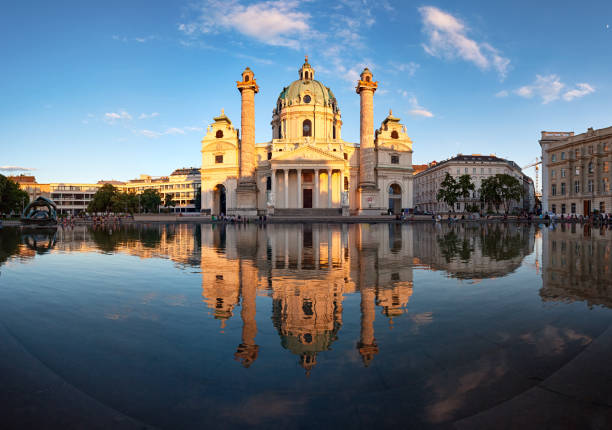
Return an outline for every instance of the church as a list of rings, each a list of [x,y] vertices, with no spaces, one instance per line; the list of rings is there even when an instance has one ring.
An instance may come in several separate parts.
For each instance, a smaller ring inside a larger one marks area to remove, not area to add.
[[[241,95],[241,122],[239,131],[222,111],[209,126],[201,145],[202,160],[201,175],[202,211],[214,215],[238,215],[252,217],[263,215],[289,216],[380,215],[413,207],[413,193],[412,142],[406,132],[406,127],[390,111],[378,129],[374,130],[373,103],[378,84],[369,69],[364,69],[355,87],[360,99],[360,143],[353,143],[342,140],[342,121],[340,107],[331,89],[315,79],[315,71],[306,58],[305,62],[299,70],[299,79],[282,89],[273,110],[271,123],[272,140],[262,143],[255,143],[255,96],[259,90],[253,71],[247,67],[236,85]]]

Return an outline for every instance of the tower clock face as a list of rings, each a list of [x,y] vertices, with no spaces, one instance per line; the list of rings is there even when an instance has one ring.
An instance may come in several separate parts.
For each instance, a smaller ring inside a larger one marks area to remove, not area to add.
[[[309,95],[305,95],[303,99],[304,102],[306,103],[310,103],[311,101],[311,97]]]

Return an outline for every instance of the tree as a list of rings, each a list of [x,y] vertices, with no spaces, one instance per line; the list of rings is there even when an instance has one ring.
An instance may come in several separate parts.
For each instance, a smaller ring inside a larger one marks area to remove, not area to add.
[[[436,197],[438,201],[442,201],[450,207],[452,212],[454,212],[455,206],[459,196],[458,184],[454,177],[447,172],[445,177],[441,184]]]
[[[105,184],[95,193],[92,199],[87,208],[88,213],[103,212],[110,212],[113,208],[113,202],[118,200],[116,196],[119,192],[116,187],[111,184]]]
[[[113,212],[133,213],[138,210],[138,197],[135,193],[121,192],[117,192],[112,198],[111,205]]]
[[[460,176],[457,182],[457,187],[458,195],[463,198],[466,199],[470,197],[470,191],[474,191],[475,187],[471,180],[471,176],[469,174],[465,174]]]
[[[481,196],[481,200],[491,205],[494,205],[497,212],[499,210],[499,206],[503,204],[506,215],[509,211],[511,202],[520,200],[523,194],[523,187],[519,180],[512,176],[507,174],[496,174],[496,175],[483,180],[481,186],[480,192]]]
[[[160,193],[156,190],[152,189],[146,189],[140,196],[141,205],[145,212],[158,212],[160,206],[162,202],[162,197]]]
[[[19,185],[5,176],[0,174],[0,213],[12,213],[10,212],[20,213],[29,202],[29,197],[27,193],[19,188]]]
[[[169,193],[165,195],[165,197],[164,206],[167,208],[171,207],[175,207],[176,205],[175,201],[173,199],[173,195],[170,193]]]

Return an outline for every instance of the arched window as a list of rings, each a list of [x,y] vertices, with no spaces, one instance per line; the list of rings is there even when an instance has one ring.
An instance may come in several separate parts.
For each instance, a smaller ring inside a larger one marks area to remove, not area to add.
[[[303,136],[312,136],[312,124],[310,120],[309,119],[305,119],[303,123]]]
[[[398,139],[399,137],[399,135],[397,131],[395,130],[394,129],[391,133],[391,137],[394,139]]]
[[[216,133],[216,138],[223,138],[223,132],[222,130],[218,130]]]
[[[336,139],[336,127],[334,124],[333,129],[333,139]]]
[[[366,76],[365,80],[367,81],[365,82],[370,82],[370,76]]]
[[[247,82],[251,79],[250,78],[247,74],[245,77],[245,82]]]
[[[391,184],[389,187],[389,195],[391,196],[396,195],[400,195],[401,197],[401,189],[399,185],[397,184]]]

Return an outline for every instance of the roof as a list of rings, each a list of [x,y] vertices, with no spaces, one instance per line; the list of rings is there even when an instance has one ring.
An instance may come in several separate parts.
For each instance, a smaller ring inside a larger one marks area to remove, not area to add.
[[[171,173],[171,176],[186,175],[200,175],[200,169],[195,167],[191,167],[189,168],[183,168],[177,169]]]
[[[14,176],[8,176],[8,180],[9,179],[17,183],[36,183],[36,181],[35,176],[26,175],[20,174],[22,175]]]
[[[520,171],[523,170],[513,161],[509,160],[498,157],[492,154],[488,155],[474,154],[470,155],[458,154],[456,156],[436,163],[437,162],[431,163],[430,168],[435,168],[446,164],[452,162],[494,162],[505,163],[516,169]],[[427,168],[422,171],[428,170]]]
[[[415,175],[427,169],[429,166],[428,164],[424,164],[416,165],[412,164],[413,170],[413,175]]]
[[[296,80],[282,90],[277,100],[285,100],[287,104],[291,104],[297,99],[299,95],[307,91],[309,92],[313,100],[310,104],[315,104],[327,106],[337,106],[336,98],[331,90],[319,81],[315,80]]]

